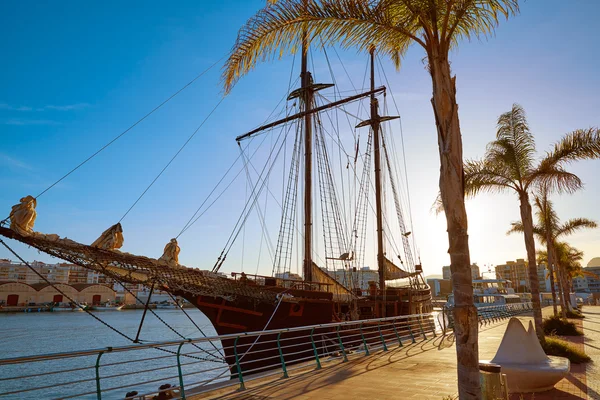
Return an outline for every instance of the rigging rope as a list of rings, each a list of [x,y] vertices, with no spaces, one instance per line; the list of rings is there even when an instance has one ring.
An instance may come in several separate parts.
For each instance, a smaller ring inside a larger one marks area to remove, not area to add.
[[[166,292],[173,301],[178,307],[186,316],[191,323],[195,326],[202,335],[202,336],[206,338],[207,336],[203,331],[195,322],[188,313],[184,310],[183,306],[178,303],[176,299],[170,292]],[[221,356],[221,357],[225,357],[224,356],[220,349],[217,348],[211,340],[210,343],[215,350],[217,350]],[[209,325],[212,326],[212,324]]]
[[[234,181],[245,169],[241,168],[234,178],[208,207],[199,215],[198,214],[204,205],[209,199],[237,162],[243,155],[239,154],[238,155],[232,164],[219,181],[207,196],[193,214],[176,237],[177,239],[187,230],[196,223],[199,218],[221,197]],[[280,100],[279,102],[267,117],[264,123],[269,120],[275,111],[283,101],[288,97],[286,93]],[[254,152],[253,155],[255,154],[266,139],[266,135],[262,141]],[[254,138],[253,136],[245,147],[248,148]],[[277,116],[281,115],[285,110],[282,110]]]
[[[195,130],[192,134],[184,143],[180,148],[170,160],[153,180],[146,188],[130,207],[121,218],[119,221],[119,224],[137,204],[147,192],[154,184],[166,170],[187,145],[193,138],[210,117],[217,109],[226,97],[222,97],[219,101],[202,122]]]
[[[413,250],[417,253],[416,244],[415,232],[414,229],[412,216],[411,199],[408,178],[407,169],[405,149],[402,122],[402,116],[399,120],[400,135],[401,139],[402,155],[404,167],[406,186],[409,217],[410,225],[412,234]],[[378,56],[377,59],[385,80],[388,87],[390,86],[388,78],[380,58]],[[400,114],[401,116],[394,94],[392,90],[391,95],[396,111],[400,117]],[[394,145],[393,140],[391,145]]]
[[[284,130],[282,130],[276,141],[276,145],[283,135],[284,138],[268,170],[269,160],[273,157],[274,149],[272,149],[260,175],[259,176],[259,180],[265,172],[267,172],[258,191],[256,190],[258,186],[255,186],[252,191],[250,196],[254,198],[251,204],[248,200],[245,205],[234,227],[234,228],[227,241],[213,268],[212,272],[218,272],[218,271],[225,260],[234,243],[241,231],[241,228],[248,218],[262,191],[269,176],[273,169],[275,162],[281,151],[286,141],[287,133],[284,136]]]
[[[82,306],[76,301],[41,274],[1,239],[0,238],[0,243],[32,271],[42,280],[63,296],[68,299],[71,303],[76,305],[89,315],[102,324],[119,335],[136,344],[135,340],[98,317],[89,310]],[[171,327],[163,320],[159,317],[150,309],[151,312],[168,327],[181,337],[181,338],[186,339]],[[187,357],[194,358],[205,361],[218,361],[218,359],[211,360],[189,355],[184,355]],[[176,354],[176,352],[156,347],[155,349],[170,353]],[[139,301],[143,304],[139,298],[123,285],[121,285]],[[209,354],[214,357],[214,355],[204,349],[194,346]]]
[[[150,307],[148,310],[152,314],[161,322],[168,328],[178,336],[183,339],[187,340],[187,338],[182,335],[175,329],[154,312]],[[202,359],[208,361],[223,362],[223,360],[220,360],[213,354],[207,350],[200,347],[194,343],[190,344],[199,350],[204,352],[215,358],[214,360],[206,359]],[[121,282],[117,280],[125,290],[133,296],[140,304],[144,304],[139,297],[135,294]],[[211,343],[219,353],[221,352]],[[141,342],[144,340],[138,340]],[[188,356],[191,357],[193,356]]]
[[[68,172],[35,197],[36,199],[40,197],[74,172],[111,145],[143,121],[148,117],[167,103],[191,85],[223,60],[230,53],[226,53],[218,60],[203,71],[181,88],[137,121],[90,156]]]

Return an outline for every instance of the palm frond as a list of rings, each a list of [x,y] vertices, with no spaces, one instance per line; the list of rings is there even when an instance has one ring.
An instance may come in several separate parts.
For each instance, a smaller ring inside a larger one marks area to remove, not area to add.
[[[441,193],[438,193],[435,200],[430,209],[430,211],[434,213],[436,215],[438,215],[444,212],[444,208],[443,203],[441,196]]]
[[[383,0],[376,2],[369,0],[323,0],[319,1],[289,0],[281,0],[261,10],[241,28],[231,54],[226,63],[222,79],[227,93],[240,77],[254,68],[257,63],[271,59],[276,55],[280,57],[287,53],[295,53],[300,49],[304,32],[309,43],[317,36],[324,45],[339,45],[344,48],[353,47],[366,52],[374,45],[380,52],[390,55],[397,63],[413,41],[426,45],[419,37],[422,30],[417,16],[413,15],[404,8],[390,7],[391,0]]]
[[[585,159],[595,159],[600,158],[600,129],[596,128],[589,128],[587,129],[580,129],[572,132],[566,135],[554,145],[554,149],[546,154],[543,160],[540,161],[539,169],[551,169],[569,162]]]
[[[440,29],[442,33],[443,42],[448,49],[456,46],[458,42],[465,39],[470,40],[474,37],[487,37],[493,34],[498,24],[501,17],[508,19],[510,16],[515,15],[519,12],[518,0],[468,0],[453,2],[451,1],[441,2],[447,5],[446,11],[443,17],[438,19],[441,23]]]
[[[515,222],[511,222],[511,228],[505,233],[508,235],[515,233],[523,233],[524,231],[524,227],[521,221],[517,221]]]
[[[524,176],[527,176],[533,164],[535,157],[535,142],[527,121],[524,109],[519,104],[513,104],[511,110],[503,114],[498,118],[497,127],[497,139],[488,151],[491,156],[502,157],[505,161],[514,171],[514,179],[522,180]]]
[[[495,193],[499,193],[509,189],[518,190],[509,177],[505,175],[507,171],[502,169],[501,166],[491,164],[483,160],[466,160],[464,163],[464,186],[465,196],[472,197],[482,192]]]
[[[538,225],[533,225],[533,233],[536,237],[542,244],[546,244],[546,232],[544,228]],[[524,233],[524,227],[521,221],[511,222],[511,228],[505,233],[508,235],[515,233]]]
[[[598,226],[596,222],[592,220],[585,218],[575,218],[567,221],[556,229],[555,237],[557,238],[570,235],[581,229],[586,228],[592,229]]]
[[[536,207],[536,214],[538,222],[538,226],[542,227],[547,238],[548,232],[551,237],[553,237],[557,226],[559,225],[559,219],[552,202],[548,197],[548,189],[544,185],[534,197],[534,204]]]
[[[559,193],[572,193],[582,188],[584,184],[578,176],[565,170],[560,165],[540,164],[532,173],[527,176],[525,187],[528,189],[532,187],[538,190],[544,190],[553,191]]]

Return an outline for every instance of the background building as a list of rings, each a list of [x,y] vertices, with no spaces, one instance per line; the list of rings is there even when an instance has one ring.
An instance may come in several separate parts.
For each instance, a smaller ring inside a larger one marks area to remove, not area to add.
[[[378,271],[376,270],[372,270],[367,266],[355,271],[351,271],[344,269],[338,269],[334,271],[328,271],[329,275],[331,276],[339,282],[345,285],[350,288],[359,287],[363,290],[369,290],[369,281],[373,281],[378,282],[379,278]]]
[[[510,280],[516,292],[530,292],[529,278],[528,274],[527,263],[524,259],[518,259],[515,261],[507,261],[506,264],[496,266],[495,269],[497,279],[503,279]]]
[[[585,293],[593,293],[600,294],[600,257],[597,257],[590,260],[585,268],[583,270],[587,273],[583,276],[579,277],[573,279],[574,292]]]
[[[135,294],[141,289],[141,285],[124,284],[124,286],[114,282],[113,280],[98,272],[89,270],[74,264],[63,263],[49,264],[37,261],[29,263],[35,272],[25,264],[16,262],[6,259],[0,259],[0,282],[3,286],[0,302],[5,304],[17,302],[21,305],[32,303],[69,302],[54,288],[48,282],[59,288],[75,300],[92,304],[97,303],[100,298],[102,302],[119,300],[124,302],[126,294],[130,294],[128,300],[135,304],[135,297],[128,292],[124,287]]]
[[[473,280],[481,278],[480,269],[476,262],[471,265],[471,275]],[[442,267],[442,271],[443,279],[446,280],[451,280],[451,271],[450,266],[444,266]]]
[[[452,284],[450,279],[427,279],[427,284],[430,286],[432,295],[435,298],[441,298],[446,299],[448,295],[452,293]]]
[[[506,264],[495,266],[496,276],[499,279],[506,279],[511,281],[512,285],[516,292],[531,292],[531,287],[529,277],[528,262],[523,259],[518,259],[514,261],[507,261]],[[551,292],[551,288],[549,272],[546,264],[542,263],[537,264],[537,271],[539,287],[539,292]],[[555,285],[556,289],[558,289],[557,284],[556,282]]]
[[[39,305],[53,303],[70,303],[69,298],[79,303],[94,304],[103,304],[107,302],[114,302],[116,293],[112,288],[101,284],[77,284],[71,285],[64,283],[55,283],[52,285],[45,283],[39,283],[29,284],[22,282],[16,282],[0,282],[0,305],[9,307],[16,306]],[[57,287],[61,292],[57,291]]]

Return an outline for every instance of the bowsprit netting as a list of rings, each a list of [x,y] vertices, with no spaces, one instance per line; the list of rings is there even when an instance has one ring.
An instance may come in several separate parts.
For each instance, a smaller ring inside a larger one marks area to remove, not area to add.
[[[0,227],[0,235],[22,242],[50,255],[98,272],[120,281],[137,284],[146,284],[150,282],[154,282],[171,292],[181,291],[190,293],[197,296],[207,296],[218,297],[230,300],[241,296],[254,299],[272,302],[277,302],[275,293],[255,287],[250,287],[239,282],[225,278],[213,273],[185,267],[171,267],[161,264],[156,260],[148,257],[130,254],[114,250],[106,250],[78,243],[69,239],[58,239],[51,235],[35,234],[31,236],[23,236],[5,227]]]

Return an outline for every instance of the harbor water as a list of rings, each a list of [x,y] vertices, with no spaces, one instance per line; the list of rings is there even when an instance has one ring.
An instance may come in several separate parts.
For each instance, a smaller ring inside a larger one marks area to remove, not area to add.
[[[26,313],[0,313],[0,358],[9,358],[131,345],[131,341],[115,332],[84,312],[56,312]],[[0,399],[40,399],[61,398],[76,394],[90,392],[88,395],[76,398],[95,399],[95,368],[96,356],[82,357],[23,364],[0,366],[0,392],[4,393],[36,387],[45,386],[49,388],[40,390],[4,396]],[[134,352],[104,353],[101,365],[116,363],[121,361],[146,358],[150,360],[131,364],[123,364],[100,368],[103,388],[125,387],[103,394],[103,399],[123,399],[128,390],[136,390],[141,393],[154,391],[165,382],[178,386],[176,360],[172,355],[155,349],[148,349]],[[142,315],[143,310],[124,310],[94,313],[108,324],[131,338],[135,338]],[[158,341],[181,340],[180,336],[148,311],[139,337],[144,343]],[[176,331],[186,338],[197,338],[203,336],[180,309],[156,309],[155,313]],[[196,382],[220,375],[224,379],[229,378],[223,363],[201,362],[192,358],[193,364],[183,367],[184,373],[207,370],[211,371],[189,376],[189,382]],[[186,308],[186,312],[208,337],[216,334],[210,322],[199,310]],[[200,352],[197,348],[187,344],[182,352]],[[47,371],[74,370],[66,374],[47,374]],[[132,371],[149,370],[141,375],[127,375]],[[73,385],[60,384],[77,380],[84,381]],[[217,352],[209,344],[199,346]],[[24,379],[6,379],[18,376],[32,376]],[[156,380],[147,384],[139,383]],[[177,347],[169,348],[176,351]]]

